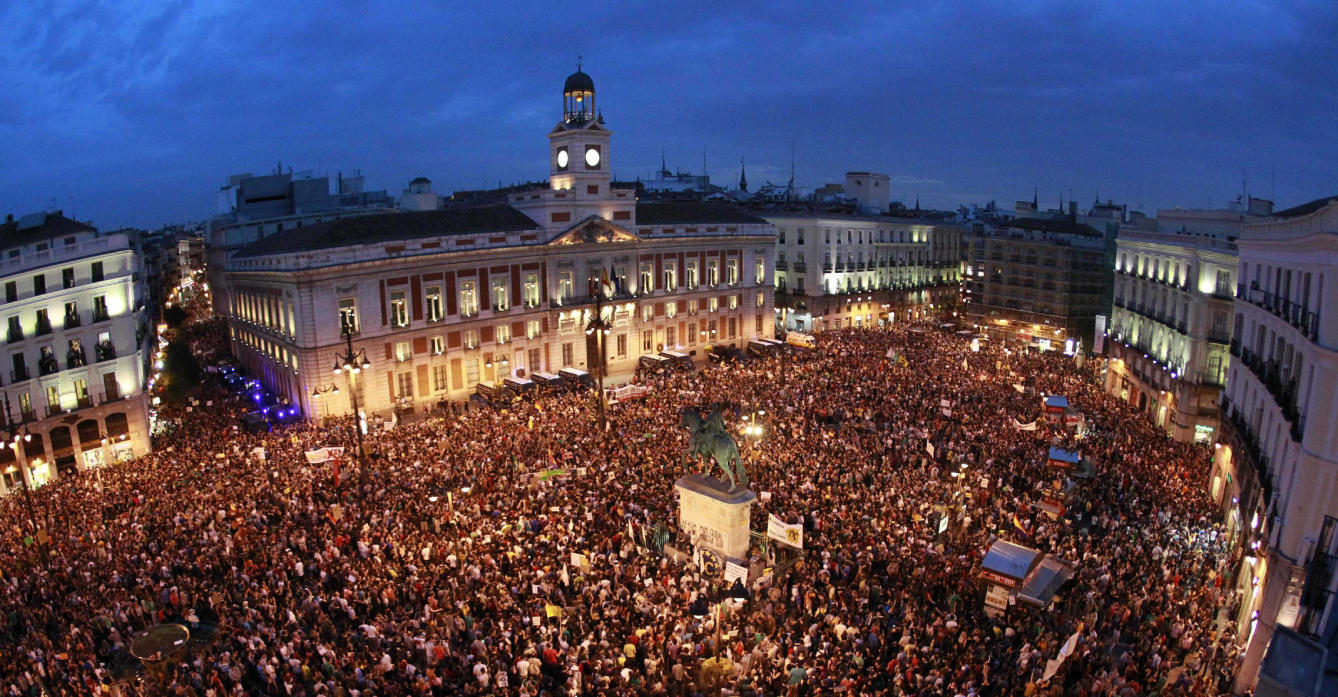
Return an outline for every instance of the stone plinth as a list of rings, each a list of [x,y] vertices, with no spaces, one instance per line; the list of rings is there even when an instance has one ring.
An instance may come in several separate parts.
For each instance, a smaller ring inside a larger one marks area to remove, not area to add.
[[[729,492],[724,484],[700,474],[692,474],[678,479],[674,485],[679,494],[679,526],[697,547],[715,552],[724,560],[745,564],[750,540],[750,506],[757,496],[747,488]]]

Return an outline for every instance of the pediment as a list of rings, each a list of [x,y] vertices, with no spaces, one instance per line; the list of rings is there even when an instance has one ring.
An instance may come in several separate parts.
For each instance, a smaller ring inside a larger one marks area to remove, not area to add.
[[[549,244],[556,245],[591,244],[622,242],[636,242],[642,240],[638,236],[598,216],[592,215],[576,223],[555,237]]]

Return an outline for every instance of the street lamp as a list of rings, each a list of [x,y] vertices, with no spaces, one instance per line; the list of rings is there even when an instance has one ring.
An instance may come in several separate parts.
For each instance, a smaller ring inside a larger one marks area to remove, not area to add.
[[[608,426],[606,414],[606,400],[604,392],[604,377],[607,365],[606,352],[606,343],[607,337],[611,332],[611,323],[603,317],[604,284],[592,274],[589,279],[589,286],[595,302],[595,312],[587,324],[585,331],[587,336],[593,336],[596,342],[598,366],[597,375],[598,399],[597,403],[598,411],[598,421],[601,432],[607,430]]]
[[[346,349],[344,353],[336,353],[336,361],[332,373],[337,376],[346,371],[348,375],[351,406],[355,420],[355,434],[357,446],[356,456],[358,461],[360,473],[360,486],[366,487],[367,481],[367,472],[363,438],[363,419],[359,408],[355,377],[360,371],[369,369],[371,364],[363,350],[354,350],[352,343],[352,336],[355,330],[347,318],[341,318],[341,336],[345,339]]]
[[[338,395],[340,391],[337,385],[333,383],[329,385],[318,386],[313,389],[312,398],[319,404],[325,407],[326,414],[328,415],[328,400],[321,400],[321,397],[326,394]]]

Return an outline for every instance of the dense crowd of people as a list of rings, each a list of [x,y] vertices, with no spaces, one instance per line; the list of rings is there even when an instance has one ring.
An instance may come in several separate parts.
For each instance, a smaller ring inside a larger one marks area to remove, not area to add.
[[[609,430],[599,428],[591,392],[543,396],[500,410],[475,410],[369,427],[366,483],[353,457],[310,465],[303,451],[354,443],[350,418],[253,434],[236,427],[244,405],[215,386],[203,388],[200,408],[164,405],[157,416],[174,427],[157,438],[152,455],[44,485],[32,494],[52,536],[47,546],[22,543],[31,526],[21,500],[0,502],[0,523],[7,532],[0,550],[0,693],[7,695],[272,695],[285,697],[399,695],[764,695],[1213,695],[1226,691],[1236,657],[1231,617],[1236,556],[1221,537],[1205,492],[1208,455],[1202,447],[1173,443],[1132,409],[1102,392],[1092,372],[1063,356],[987,344],[976,353],[959,337],[924,325],[821,333],[816,350],[646,379],[648,395],[610,408]],[[756,567],[773,569],[744,604],[719,603],[722,583],[697,570],[676,527],[675,479],[701,465],[685,465],[680,407],[730,403],[729,427],[738,434],[741,416],[761,417],[763,436],[740,439],[755,492],[752,526],[763,533],[769,514],[804,525],[803,553],[755,544]],[[1077,572],[1047,608],[1016,604],[997,616],[983,612],[982,556],[996,538],[1013,541],[1066,560]],[[1096,474],[1071,488],[1065,512],[1053,518],[1035,508],[1042,490],[1064,476],[1046,464],[1047,448],[1056,441],[1082,452]],[[128,654],[134,634],[163,623],[182,623],[202,637],[146,674]],[[1087,417],[1087,434],[1042,420],[1035,431],[1014,428],[1041,418],[1041,394],[1063,394]],[[1076,633],[1075,651],[1044,681],[1046,665]],[[935,506],[952,517],[946,534],[929,526]],[[708,664],[724,673],[719,684],[704,679]],[[713,602],[713,613],[695,612],[701,598]],[[671,544],[661,547],[654,531],[669,531]]]

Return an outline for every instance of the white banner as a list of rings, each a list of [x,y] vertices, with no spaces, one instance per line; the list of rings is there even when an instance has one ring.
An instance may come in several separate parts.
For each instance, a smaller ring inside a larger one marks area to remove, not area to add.
[[[315,450],[303,452],[309,464],[319,464],[342,456],[345,449],[342,447],[326,447]]]
[[[803,549],[803,525],[791,525],[785,523],[772,513],[768,519],[767,537],[796,548]]]
[[[732,585],[735,579],[740,580],[746,587],[748,579],[748,571],[746,567],[736,563],[727,561],[725,567],[725,571],[724,578],[726,586]]]
[[[1027,431],[1033,431],[1037,430],[1037,426],[1035,422],[1029,423],[1023,423],[1014,418],[1013,420],[1013,426],[1015,429]]]

